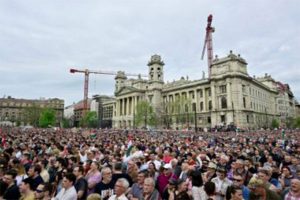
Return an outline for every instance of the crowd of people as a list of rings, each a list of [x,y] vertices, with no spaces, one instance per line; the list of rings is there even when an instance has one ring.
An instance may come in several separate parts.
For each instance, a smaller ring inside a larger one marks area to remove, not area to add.
[[[99,200],[282,200],[300,200],[300,131],[296,130],[284,131],[279,130],[273,131],[231,132],[201,132],[159,131],[151,132],[142,130],[60,129],[40,129],[0,128],[0,135],[2,139],[0,147],[0,199],[43,200],[74,200],[78,199]]]

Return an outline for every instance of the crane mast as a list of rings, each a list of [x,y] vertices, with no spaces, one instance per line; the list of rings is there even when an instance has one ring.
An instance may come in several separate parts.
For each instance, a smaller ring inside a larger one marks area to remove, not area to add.
[[[211,78],[211,68],[213,57],[213,47],[212,38],[212,34],[215,30],[214,27],[211,26],[213,17],[212,15],[209,15],[207,21],[206,33],[205,38],[204,45],[201,58],[203,59],[205,54],[205,50],[207,50],[207,56],[208,70],[209,78]]]

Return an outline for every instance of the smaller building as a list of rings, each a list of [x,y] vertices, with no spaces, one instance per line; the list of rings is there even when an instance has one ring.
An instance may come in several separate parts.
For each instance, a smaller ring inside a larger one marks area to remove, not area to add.
[[[98,127],[101,128],[110,128],[112,127],[112,123],[113,113],[115,102],[115,98],[104,95],[94,95],[91,104],[91,111],[96,111],[98,119]]]
[[[6,98],[0,98],[0,121],[9,121],[16,125],[27,125],[25,124],[37,125],[39,117],[40,109],[47,108],[53,109],[56,113],[56,126],[60,126],[62,122],[63,118],[64,106],[64,100],[56,98],[44,99],[46,98],[34,99],[17,99],[10,96]],[[28,112],[32,111],[31,119],[29,119]]]

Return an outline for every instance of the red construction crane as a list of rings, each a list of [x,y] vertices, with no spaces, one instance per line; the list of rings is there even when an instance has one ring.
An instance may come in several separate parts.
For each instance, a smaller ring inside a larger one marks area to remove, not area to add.
[[[88,101],[88,96],[89,78],[89,74],[98,74],[113,75],[117,75],[117,72],[109,71],[94,71],[86,69],[83,70],[79,69],[72,69],[74,68],[70,69],[70,73],[84,73],[85,77],[84,86],[84,93],[83,108],[83,112],[84,114],[87,110],[88,106],[87,107]],[[133,74],[127,73],[124,75],[129,76],[141,76],[145,77],[147,75]]]
[[[207,21],[206,34],[205,38],[204,45],[202,53],[202,60],[203,60],[205,52],[205,49],[207,49],[208,64],[208,73],[209,79],[211,76],[211,68],[213,57],[213,49],[212,38],[212,34],[215,30],[214,27],[211,27],[212,20],[213,16],[210,14],[208,17]],[[207,48],[206,47],[207,45]]]

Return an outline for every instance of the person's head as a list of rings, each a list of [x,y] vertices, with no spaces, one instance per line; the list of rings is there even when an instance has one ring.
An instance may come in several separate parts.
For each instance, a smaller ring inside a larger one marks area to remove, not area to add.
[[[116,162],[113,167],[114,171],[122,171],[122,163],[120,162]]]
[[[192,179],[192,185],[197,187],[201,187],[203,184],[202,176],[200,171],[198,170],[194,170],[196,171],[192,171],[190,175],[191,175]]]
[[[150,162],[148,165],[148,169],[150,170],[157,171],[156,167],[154,163],[155,162]]]
[[[226,199],[229,200],[243,200],[243,194],[242,189],[241,187],[231,186],[229,187],[228,188],[226,194]]]
[[[91,164],[91,170],[98,170],[99,168],[99,163],[95,161],[94,160]]]
[[[222,165],[224,165],[228,163],[229,159],[229,157],[225,155],[221,155],[220,158],[219,163]]]
[[[289,167],[288,166],[284,166],[282,169],[282,175],[283,173],[285,177],[289,177],[291,175],[291,171]]]
[[[226,178],[226,169],[222,167],[218,167],[220,168],[217,168],[217,176],[220,177],[218,178],[222,180]]]
[[[129,160],[127,164],[127,170],[133,170],[135,168],[136,164],[133,160]]]
[[[46,197],[50,197],[52,195],[54,188],[52,184],[50,183],[43,183],[44,188],[43,192],[44,190],[44,196]]]
[[[60,157],[59,156],[56,160],[55,165],[56,168],[62,168],[66,166],[66,163],[64,159]]]
[[[20,193],[28,193],[31,189],[32,191],[32,179],[28,178],[27,178],[23,180],[22,180],[21,184],[19,186]]]
[[[47,167],[47,166],[49,162],[47,161],[49,160],[44,159],[40,161],[39,164],[43,170],[44,169]]]
[[[209,162],[207,168],[208,171],[211,172],[215,172],[217,167],[215,163],[213,162]]]
[[[252,177],[249,182],[248,187],[249,188],[251,192],[253,192],[255,196],[262,196],[266,189],[266,185],[264,181],[260,178]]]
[[[44,192],[45,186],[43,182],[41,185],[40,183],[34,192],[35,198],[36,199],[43,199],[45,195]]]
[[[96,193],[94,193],[90,194],[87,198],[87,200],[102,200],[100,194]]]
[[[129,186],[129,181],[128,183],[127,179],[123,178],[119,178],[115,184],[114,188],[115,192],[116,195],[119,196],[120,196],[126,192]]]
[[[175,190],[177,182],[175,179],[171,178],[170,180],[169,178],[168,185],[168,189],[171,190]]]
[[[84,170],[83,166],[79,165],[81,166],[77,166],[73,169],[73,173],[77,178],[83,176],[84,174]]]
[[[178,179],[177,182],[177,189],[179,192],[186,191],[187,191],[188,187],[188,183],[182,179]]]
[[[62,184],[63,188],[67,189],[73,186],[76,180],[76,176],[72,173],[67,173],[63,178]]]
[[[243,185],[244,181],[243,176],[239,174],[234,174],[233,177],[233,185],[237,187],[241,187]]]
[[[112,179],[112,170],[108,167],[104,167],[103,169],[102,167],[101,173],[102,177],[102,181],[106,183],[110,182]]]
[[[265,183],[267,183],[269,180],[271,175],[269,171],[267,169],[261,168],[263,169],[259,169],[258,175],[257,175],[259,179],[260,179]]]
[[[28,171],[28,177],[34,177],[40,174],[41,170],[41,166],[37,164],[35,165],[31,165],[31,166]]]
[[[204,186],[204,190],[208,196],[211,196],[215,194],[216,188],[215,183],[213,182],[206,182]]]
[[[299,193],[300,191],[300,180],[298,179],[292,179],[291,182],[291,191],[295,193]]]
[[[146,194],[150,194],[154,191],[155,187],[155,182],[153,178],[149,177],[147,178],[145,178],[143,185],[143,192]]]
[[[172,173],[171,169],[172,171],[172,168],[171,164],[168,163],[164,165],[163,168],[163,173],[167,176],[171,174]]]
[[[13,169],[10,170],[4,173],[3,180],[7,185],[11,185],[14,184],[15,177],[17,176],[17,171]]]
[[[138,174],[137,179],[137,183],[141,185],[143,185],[145,178],[149,176],[148,175],[147,171],[140,171]]]

